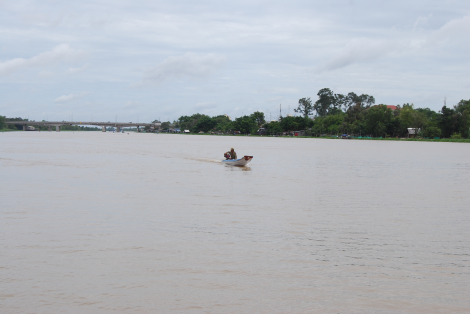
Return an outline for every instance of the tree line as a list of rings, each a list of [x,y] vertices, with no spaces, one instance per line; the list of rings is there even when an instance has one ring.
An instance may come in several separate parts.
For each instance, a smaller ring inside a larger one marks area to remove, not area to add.
[[[315,113],[315,117],[312,127],[313,134],[337,134],[341,133],[377,137],[407,137],[409,128],[413,129],[418,136],[432,138],[438,137],[447,138],[468,138],[470,123],[470,100],[462,100],[451,108],[444,105],[440,111],[436,112],[428,108],[415,108],[413,104],[408,103],[396,106],[376,105],[374,97],[365,94],[359,95],[351,92],[347,95],[335,94],[329,88],[324,88],[317,93],[318,99],[314,104],[309,98],[299,100],[299,108],[296,110],[306,116]]]
[[[407,103],[395,106],[388,106],[383,104],[375,105],[375,97],[365,94],[358,95],[352,91],[346,95],[336,94],[329,88],[323,88],[317,94],[317,101],[312,101],[310,97],[299,99],[298,106],[294,111],[301,115],[281,117],[278,121],[266,121],[264,113],[256,111],[250,115],[245,115],[232,121],[227,116],[221,115],[212,117],[198,113],[191,116],[182,116],[173,124],[177,127],[188,130],[193,133],[204,132],[211,132],[232,133],[237,131],[243,134],[256,134],[260,128],[264,128],[266,133],[271,135],[302,130],[308,135],[314,136],[335,135],[347,134],[357,136],[384,137],[408,137],[408,128],[414,129],[418,136],[430,138],[440,137],[445,138],[469,138],[470,118],[470,100],[462,100],[451,108],[444,105],[440,111],[436,112],[428,108],[417,108],[412,104]],[[169,122],[164,126],[170,126]]]
[[[406,103],[402,105],[388,106],[383,104],[375,105],[375,97],[365,94],[358,95],[352,91],[346,95],[336,94],[329,88],[324,88],[319,90],[316,101],[312,101],[310,97],[299,99],[298,106],[294,111],[300,115],[280,117],[278,121],[266,121],[264,113],[259,111],[231,120],[227,115],[210,116],[198,113],[188,116],[182,116],[172,124],[182,130],[189,130],[193,133],[205,132],[230,133],[239,132],[243,134],[256,134],[261,127],[267,135],[304,130],[306,135],[317,136],[347,134],[357,136],[384,137],[407,137],[409,128],[414,129],[417,135],[421,137],[433,138],[437,137],[446,138],[470,138],[470,100],[461,100],[452,107],[443,106],[438,113],[428,108],[415,108],[413,104]],[[4,124],[5,120],[22,122],[29,120],[20,118],[7,118],[0,116],[0,129],[8,128],[22,130],[22,124]],[[95,128],[78,126],[62,126],[61,130],[99,130]],[[162,129],[170,128],[171,122],[162,122]],[[46,126],[35,127],[40,130],[47,130]]]

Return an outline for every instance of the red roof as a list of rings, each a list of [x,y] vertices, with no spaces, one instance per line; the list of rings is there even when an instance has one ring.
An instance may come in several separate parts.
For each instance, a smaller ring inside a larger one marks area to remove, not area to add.
[[[392,109],[390,110],[394,110],[398,109],[397,106],[391,105],[386,105],[386,107]],[[375,105],[373,106],[377,106],[379,105]]]

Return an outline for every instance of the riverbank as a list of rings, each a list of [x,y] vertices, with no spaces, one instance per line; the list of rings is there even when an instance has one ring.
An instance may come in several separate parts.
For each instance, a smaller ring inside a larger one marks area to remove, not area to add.
[[[426,142],[455,142],[470,143],[470,139],[447,139],[449,138],[441,139],[419,139],[411,138],[407,139],[393,138],[355,138],[352,140],[373,140],[392,141],[407,141]]]
[[[245,137],[249,136],[250,137],[268,137],[291,138],[314,138],[319,139],[342,140],[366,140],[371,141],[369,140],[388,141],[402,141],[425,142],[451,142],[470,143],[470,139],[450,139],[446,138],[442,139],[425,139],[417,138],[419,139],[411,138],[355,138],[343,139],[339,137],[323,137],[301,136],[281,136],[259,135],[244,135],[240,134],[236,135],[230,134],[210,134],[206,133],[202,134],[196,133],[177,133],[174,135],[190,135],[195,136],[193,135],[204,136],[228,136]],[[173,133],[159,133],[162,134],[175,134]]]

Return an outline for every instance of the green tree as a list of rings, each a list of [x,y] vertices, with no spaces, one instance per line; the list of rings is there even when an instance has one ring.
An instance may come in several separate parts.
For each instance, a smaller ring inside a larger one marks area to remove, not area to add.
[[[257,124],[255,120],[252,116],[245,116],[247,115],[240,117],[235,119],[234,124],[234,126],[235,130],[239,131],[243,134],[255,133],[257,129]]]
[[[365,121],[365,126],[366,132],[376,137],[385,136],[389,125],[390,125],[393,117],[392,110],[385,105],[380,105],[376,106],[373,106],[368,109],[366,114]]]
[[[317,93],[318,99],[314,104],[313,107],[317,114],[317,116],[324,117],[328,114],[328,112],[332,106],[335,106],[335,97],[332,91],[328,88],[323,88]]]
[[[314,109],[314,107],[310,98],[303,98],[298,101],[299,105],[297,109],[294,109],[295,112],[301,114],[306,118],[313,113]]]
[[[375,98],[366,94],[364,94],[358,95],[353,92],[349,92],[347,96],[345,96],[343,100],[342,99],[343,104],[347,110],[354,106],[359,106],[362,108],[360,109],[365,109],[370,108],[374,103],[375,105]]]
[[[428,123],[428,119],[425,111],[421,110],[421,111],[414,109],[414,105],[404,104],[400,112],[400,117],[402,124],[405,128],[412,128],[415,130],[415,134],[418,134],[419,131],[423,132],[426,127],[427,127]]]
[[[4,128],[5,128],[5,116],[0,116],[0,130]]]
[[[179,123],[181,129],[185,130],[185,129],[189,130],[193,132],[195,131],[195,128],[194,128],[197,123],[199,119],[205,116],[207,117],[208,116],[201,114],[197,113],[190,116],[182,116],[178,119]]]
[[[217,123],[216,120],[208,116],[204,115],[197,120],[197,121],[194,127],[193,128],[193,132],[197,132],[195,133],[202,131],[206,133],[207,132],[211,130],[215,127]]]
[[[339,113],[334,115],[329,115],[325,117],[319,117],[313,121],[312,132],[317,135],[326,134],[334,135],[332,134],[338,134],[345,131],[344,128],[344,121],[345,113]]]
[[[347,124],[348,133],[356,134],[360,134],[361,135],[365,132],[364,121],[367,108],[359,102],[358,102],[353,106],[348,107],[347,111],[346,112],[345,121]]]
[[[282,129],[280,123],[276,121],[272,121],[272,122],[266,124],[265,126],[269,135],[273,135],[278,134],[282,132]]]
[[[461,100],[454,108],[455,112],[460,116],[459,126],[459,130],[461,134],[464,138],[468,138],[470,135],[470,100]]]
[[[442,137],[446,138],[450,138],[453,134],[459,131],[459,116],[455,111],[454,109],[443,106],[440,112],[441,112],[440,118],[439,121],[439,125],[441,129],[442,135]]]
[[[170,122],[168,121],[169,122],[165,122],[161,123],[161,128],[164,130],[166,130],[170,128]]]
[[[216,130],[224,133],[228,132],[233,128],[233,124],[232,122],[227,116],[223,115],[213,117],[214,121],[215,119],[216,124],[214,128]]]
[[[263,112],[262,112],[257,111],[252,114],[251,115],[251,116],[256,122],[259,128],[260,127],[267,121],[265,121],[265,117]]]
[[[285,117],[281,118],[280,125],[283,130],[283,131],[287,132],[292,131],[299,130],[299,124],[296,120],[295,117],[287,116],[289,117]]]

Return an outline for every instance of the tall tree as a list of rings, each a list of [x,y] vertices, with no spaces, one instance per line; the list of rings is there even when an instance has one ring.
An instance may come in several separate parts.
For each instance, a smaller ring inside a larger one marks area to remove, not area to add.
[[[400,117],[402,124],[405,128],[413,128],[415,133],[417,136],[420,131],[424,131],[425,128],[428,124],[428,119],[425,111],[415,110],[413,104],[404,104],[400,112]]]
[[[265,117],[263,112],[262,112],[257,111],[252,114],[251,115],[251,116],[256,122],[259,128],[260,127],[267,121],[265,121]]]
[[[268,133],[268,134],[272,135],[277,134],[282,132],[282,129],[280,123],[276,121],[269,122],[266,126]]]
[[[216,126],[217,122],[212,118],[208,116],[204,115],[198,119],[192,131],[195,132],[204,131],[202,132],[207,132],[211,130]]]
[[[299,105],[297,109],[293,109],[296,113],[300,113],[306,118],[313,113],[314,109],[314,107],[310,98],[309,97],[307,98],[303,98],[298,101]]]
[[[459,130],[461,134],[464,138],[468,138],[470,134],[470,100],[462,100],[453,108],[460,117]]]
[[[235,130],[239,131],[244,134],[252,133],[256,132],[257,128],[257,124],[255,120],[252,116],[245,116],[247,115],[240,117],[235,119],[234,124],[234,126]]]
[[[281,119],[280,124],[281,128],[285,131],[287,132],[292,131],[299,130],[299,125],[295,118],[296,117],[289,116]]]
[[[161,123],[161,128],[164,130],[166,130],[170,128],[170,122],[168,121],[166,122]]]
[[[388,128],[392,121],[392,110],[384,105],[377,105],[379,106],[374,106],[368,109],[366,113],[365,126],[368,133],[373,135],[377,137],[380,136],[385,136]]]
[[[375,98],[366,94],[364,94],[358,95],[353,92],[349,92],[347,96],[345,96],[343,102],[346,108],[348,109],[354,106],[359,105],[364,108],[366,109],[371,107],[375,102]]]
[[[328,88],[323,88],[317,93],[318,99],[315,103],[313,107],[319,117],[324,117],[327,115],[330,108],[335,105],[335,97],[333,91],[332,91]]]
[[[458,132],[459,127],[458,126],[458,116],[453,108],[448,108],[444,105],[441,110],[440,112],[441,112],[439,124],[442,132],[442,137],[446,138],[450,138],[450,136],[456,132]]]

